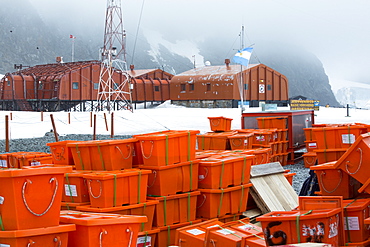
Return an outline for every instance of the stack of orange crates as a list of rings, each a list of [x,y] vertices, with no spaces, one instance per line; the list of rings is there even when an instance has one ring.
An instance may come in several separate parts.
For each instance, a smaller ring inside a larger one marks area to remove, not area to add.
[[[59,222],[64,173],[71,171],[71,167],[55,167],[51,165],[39,165],[37,166],[25,166],[21,169],[8,168],[0,170],[0,225],[1,229],[0,234],[0,240],[1,246],[31,246],[36,243],[40,246],[50,247],[55,246],[67,247],[68,239],[68,233],[75,230],[75,224],[60,225]]]

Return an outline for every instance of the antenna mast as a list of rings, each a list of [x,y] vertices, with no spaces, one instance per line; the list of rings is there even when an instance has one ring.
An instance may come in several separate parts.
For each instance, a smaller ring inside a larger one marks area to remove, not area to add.
[[[104,38],[104,46],[100,51],[101,69],[99,79],[98,105],[97,110],[109,110],[107,111],[126,109],[132,111],[131,88],[131,79],[127,71],[125,40],[126,35],[123,26],[123,21],[121,7],[121,0],[107,0],[106,20]]]

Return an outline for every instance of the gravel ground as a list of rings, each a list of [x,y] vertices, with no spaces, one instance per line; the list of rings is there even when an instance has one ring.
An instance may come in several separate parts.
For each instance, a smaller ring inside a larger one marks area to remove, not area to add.
[[[50,152],[49,147],[45,145],[51,142],[55,142],[55,138],[53,133],[47,133],[44,137],[38,138],[32,138],[18,139],[10,140],[10,151],[13,152]],[[309,176],[309,168],[305,168],[304,165],[303,160],[302,160],[293,165],[288,165],[284,166],[284,169],[288,169],[292,173],[296,173],[293,179],[293,187],[295,191],[299,194],[301,188],[303,183]],[[92,135],[82,135],[70,134],[72,135],[59,136],[59,141],[68,140],[77,140],[79,141],[92,140]],[[5,153],[5,141],[0,139],[0,153]],[[107,139],[111,139],[109,135],[97,135],[95,139],[102,140]],[[132,137],[128,135],[120,136],[118,135],[113,138],[116,139],[126,139]]]

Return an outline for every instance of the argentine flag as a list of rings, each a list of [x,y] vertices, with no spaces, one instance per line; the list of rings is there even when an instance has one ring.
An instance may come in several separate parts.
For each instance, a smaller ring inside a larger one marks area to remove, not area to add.
[[[252,51],[253,51],[253,48],[251,47],[247,47],[240,51],[238,51],[233,58],[233,62],[243,65],[247,67],[248,66]]]

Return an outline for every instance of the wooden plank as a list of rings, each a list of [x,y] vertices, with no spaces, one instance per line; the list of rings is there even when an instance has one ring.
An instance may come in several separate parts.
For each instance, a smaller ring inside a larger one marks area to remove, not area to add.
[[[251,181],[253,185],[254,190],[255,190],[258,197],[258,198],[254,200],[261,201],[266,205],[266,210],[260,209],[265,213],[273,211],[284,211],[284,209],[276,197],[276,196],[269,186],[265,180],[265,177],[258,177],[256,178],[251,178]]]
[[[271,162],[273,163],[268,163],[264,164],[256,165],[251,166],[251,173],[250,171],[251,177],[255,177],[274,174],[280,173],[284,173],[285,170],[283,168],[279,162]]]

